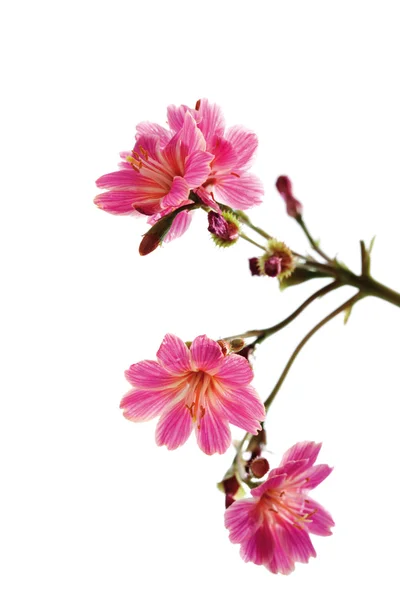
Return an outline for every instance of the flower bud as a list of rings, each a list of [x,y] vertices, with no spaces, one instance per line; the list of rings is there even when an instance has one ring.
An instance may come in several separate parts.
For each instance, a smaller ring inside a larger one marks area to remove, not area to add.
[[[269,470],[269,464],[266,458],[260,457],[261,458],[257,458],[251,462],[250,467],[252,474],[257,478],[262,478]]]
[[[260,260],[258,257],[254,257],[249,259],[249,267],[252,275],[255,276],[260,276],[264,275],[260,265]]]
[[[280,257],[276,256],[272,256],[266,260],[264,264],[264,270],[265,274],[271,277],[275,277],[279,275],[280,274],[282,270],[282,265],[281,267],[282,260]]]
[[[270,277],[276,277],[280,280],[291,275],[295,268],[295,263],[293,255],[291,251],[284,243],[274,239],[269,240],[266,252],[262,257],[249,259],[249,265],[252,275],[266,275]]]
[[[293,196],[292,191],[292,184],[290,179],[286,176],[279,176],[275,184],[278,191],[284,200],[286,204],[286,208],[288,215],[295,218],[301,216],[303,208],[302,204]]]
[[[159,219],[149,230],[143,237],[139,247],[139,254],[142,256],[146,255],[154,251],[161,243],[167,234],[170,229],[174,219],[177,213],[172,213]]]
[[[232,245],[238,240],[240,228],[238,219],[231,213],[225,210],[221,215],[213,211],[208,212],[208,221],[209,225],[208,230],[212,235],[212,238],[216,245],[222,247],[227,247]]]
[[[237,353],[241,351],[244,347],[245,345],[245,341],[241,338],[235,338],[230,341],[231,352]]]

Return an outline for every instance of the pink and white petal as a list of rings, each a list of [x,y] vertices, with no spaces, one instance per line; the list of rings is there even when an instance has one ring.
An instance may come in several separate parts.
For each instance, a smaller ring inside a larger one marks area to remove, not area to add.
[[[192,367],[195,369],[205,371],[211,374],[213,374],[219,371],[222,360],[224,359],[221,348],[218,343],[204,335],[200,335],[194,339],[190,349],[192,361]]]
[[[319,454],[322,444],[323,443],[317,443],[310,441],[306,441],[302,442],[298,442],[286,451],[281,460],[280,466],[284,466],[285,462],[304,459],[308,459],[309,463],[308,462],[309,466],[313,465]]]
[[[249,168],[250,164],[258,145],[258,139],[256,134],[246,129],[239,125],[237,125],[228,129],[226,133],[226,138],[232,145],[237,155],[236,169],[245,169]]]
[[[271,527],[271,535],[273,542],[273,552],[269,558],[269,561],[264,565],[274,574],[280,573],[286,575],[290,574],[295,569],[295,563],[292,557],[287,553],[285,548],[282,547],[278,530],[277,532],[276,522]]]
[[[223,136],[225,125],[225,121],[221,109],[218,105],[210,103],[206,98],[200,100],[200,105],[198,113],[200,118],[198,125],[202,132],[208,144],[212,143],[212,140],[215,135]]]
[[[128,214],[134,212],[135,193],[131,190],[112,190],[100,194],[95,197],[94,202],[99,208],[113,214]]]
[[[193,422],[188,408],[185,403],[185,402],[181,401],[168,408],[162,413],[156,429],[156,442],[158,446],[166,445],[169,450],[172,450],[177,448],[185,443],[189,437],[193,427]]]
[[[129,188],[135,185],[138,178],[138,173],[136,172],[130,166],[130,169],[121,169],[121,170],[106,174],[97,179],[96,186],[100,188],[113,188],[117,187],[124,188]]]
[[[286,479],[286,474],[273,474],[273,471],[271,471],[268,476],[267,480],[257,487],[251,490],[252,497],[260,497],[267,491],[273,489],[278,489],[284,486]]]
[[[215,157],[212,163],[212,171],[219,173],[228,172],[237,168],[238,158],[235,150],[230,142],[223,138],[215,136],[210,150]]]
[[[268,566],[274,553],[274,541],[267,523],[264,523],[247,539],[241,545],[240,555],[245,562],[252,562],[257,565],[261,565]]]
[[[138,139],[144,135],[153,135],[159,137],[161,147],[164,147],[172,137],[172,133],[170,131],[156,123],[146,121],[138,124],[136,128],[137,132],[136,139]]]
[[[213,198],[210,192],[203,188],[204,187],[200,187],[194,190],[203,202],[205,204],[210,207],[216,212],[221,215],[221,210],[218,205]]]
[[[179,380],[175,377],[156,361],[148,360],[144,360],[130,366],[125,372],[125,377],[134,387],[142,389],[150,389],[154,390],[159,389],[163,389],[167,387],[174,387],[179,384]]]
[[[208,405],[205,410],[204,416],[200,420],[195,430],[198,444],[200,448],[205,454],[210,455],[217,453],[222,454],[226,452],[230,445],[231,441],[231,433],[226,418],[215,407]]]
[[[311,541],[309,534],[302,526],[301,524],[293,523],[281,519],[276,527],[274,532],[279,539],[280,545],[285,554],[291,557],[295,562],[308,563],[310,557],[316,557],[316,552]]]
[[[184,118],[183,126],[178,135],[181,142],[187,149],[186,151],[188,155],[194,152],[202,151],[206,151],[206,142],[203,135],[202,131],[198,127],[195,119],[190,112],[186,112]]]
[[[157,357],[163,368],[176,376],[191,371],[190,355],[190,351],[184,342],[178,337],[172,334],[166,334],[164,337],[159,349],[157,353]]]
[[[214,194],[216,200],[233,208],[243,210],[252,207],[261,203],[263,194],[263,186],[261,182],[255,175],[248,173],[237,173],[236,175],[228,174],[219,176],[214,186]]]
[[[230,354],[225,357],[216,375],[217,379],[225,386],[231,387],[235,389],[242,386],[247,386],[253,380],[254,374],[249,362],[243,357],[236,354]]]
[[[163,198],[161,202],[161,209],[173,208],[177,208],[184,204],[189,203],[188,198],[190,190],[186,180],[179,176],[175,176],[173,180],[170,190]]]
[[[254,534],[254,530],[258,528],[262,521],[262,516],[261,512],[257,510],[258,501],[253,498],[247,498],[235,501],[225,512],[224,519],[225,526],[229,531],[229,538],[232,543],[240,543]]]
[[[261,428],[260,422],[264,421],[265,415],[265,409],[263,403],[254,390],[249,392],[248,388],[236,390],[234,394],[229,391],[224,398],[220,398],[221,410],[230,423],[247,431],[255,436]]]
[[[123,409],[123,415],[129,420],[136,422],[146,421],[152,419],[160,414],[166,407],[170,403],[174,401],[174,390],[153,390],[135,389],[125,394],[120,403],[120,408]]]
[[[170,229],[164,239],[166,243],[178,238],[184,234],[190,225],[193,215],[192,211],[185,211],[187,210],[181,212],[176,216]]]
[[[306,500],[307,504],[304,505],[305,514],[310,515],[306,517],[306,525],[308,532],[316,535],[325,536],[332,535],[331,529],[335,524],[329,512],[313,499],[307,498]]]
[[[184,117],[187,111],[195,118],[196,122],[200,119],[200,116],[196,110],[192,109],[185,105],[182,105],[178,107],[174,105],[167,106],[167,115],[168,123],[171,129],[174,133],[178,132],[183,126],[184,122]]]
[[[187,158],[185,162],[184,178],[190,188],[195,188],[202,185],[207,179],[210,173],[210,164],[213,158],[213,154],[206,152],[192,152]]]
[[[320,465],[313,466],[309,469],[303,473],[303,480],[300,486],[308,490],[314,489],[316,487],[329,476],[334,469],[325,464],[318,464]]]
[[[148,156],[159,162],[160,157],[160,145],[161,147],[160,138],[156,135],[143,134],[145,135],[136,136],[136,142],[133,151],[131,154],[132,157],[133,152],[136,152],[138,156],[133,156],[138,160],[143,159],[147,160]]]

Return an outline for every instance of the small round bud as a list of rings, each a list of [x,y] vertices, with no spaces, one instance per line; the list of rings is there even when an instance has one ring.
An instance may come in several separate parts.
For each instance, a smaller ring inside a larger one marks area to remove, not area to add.
[[[236,353],[241,351],[244,347],[245,345],[245,341],[241,338],[236,338],[230,341],[231,351],[232,352]]]
[[[264,274],[260,265],[260,260],[258,257],[254,257],[249,259],[249,267],[252,275],[255,276],[260,276]]]
[[[270,277],[275,277],[277,276],[281,273],[282,269],[282,265],[281,267],[282,260],[280,257],[276,256],[272,256],[266,260],[264,264],[264,273]]]
[[[238,240],[240,228],[238,219],[233,214],[228,211],[224,211],[221,215],[213,211],[208,212],[208,231],[212,234],[212,238],[216,245],[220,247],[228,247],[234,244]]]
[[[267,459],[260,457],[261,458],[257,458],[251,462],[250,467],[252,474],[257,478],[262,478],[269,470],[269,464],[267,460]]]

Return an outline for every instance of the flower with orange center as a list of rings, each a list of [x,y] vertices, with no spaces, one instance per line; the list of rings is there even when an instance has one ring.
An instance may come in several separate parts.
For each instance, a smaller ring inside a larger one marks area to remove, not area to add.
[[[144,360],[131,366],[126,372],[126,377],[134,389],[127,393],[121,401],[121,406],[127,419],[134,421],[145,421],[160,415],[156,431],[156,441],[158,445],[165,445],[170,449],[175,449],[185,443],[194,428],[199,447],[207,454],[224,453],[229,447],[231,440],[230,423],[244,429],[252,434],[256,434],[265,415],[263,403],[250,383],[253,378],[253,372],[247,360],[235,354],[225,354],[218,343],[204,335],[196,337],[189,349],[182,339],[167,333],[157,353],[157,361]]]

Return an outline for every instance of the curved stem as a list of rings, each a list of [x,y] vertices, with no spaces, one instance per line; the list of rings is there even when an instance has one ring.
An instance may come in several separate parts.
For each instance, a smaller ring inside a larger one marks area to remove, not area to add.
[[[303,220],[301,215],[300,215],[296,217],[296,220],[302,229],[308,240],[313,249],[325,260],[329,263],[330,263],[334,262],[328,257],[326,253],[322,251],[318,244],[311,235],[306,225]]]
[[[263,246],[259,244],[250,238],[245,234],[242,232],[240,232],[238,236],[245,240],[262,250],[264,253],[266,250],[267,249]]]
[[[314,327],[313,327],[301,341],[295,349],[284,369],[278,381],[264,404],[267,412],[282,385],[295,359],[308,340],[320,329],[333,318],[345,310],[353,306],[359,300],[364,297],[363,293],[359,292],[337,308],[323,319]]]
[[[254,346],[264,341],[264,340],[282,329],[290,323],[308,307],[313,301],[342,286],[341,282],[334,281],[315,292],[300,305],[296,310],[283,320],[272,327],[256,330],[250,330],[241,334],[224,338],[227,341],[238,338],[256,337],[257,339],[249,346]]]

